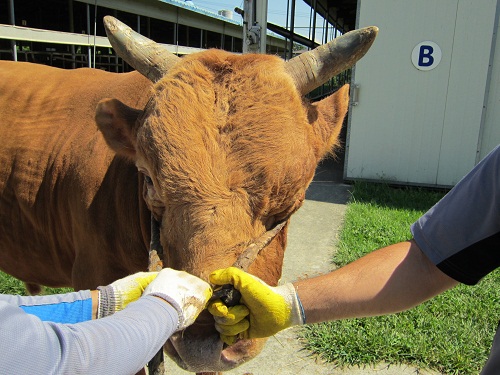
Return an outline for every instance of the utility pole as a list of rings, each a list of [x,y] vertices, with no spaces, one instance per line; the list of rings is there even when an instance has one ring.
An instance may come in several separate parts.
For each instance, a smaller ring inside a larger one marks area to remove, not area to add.
[[[267,18],[268,0],[244,0],[244,8],[242,12],[241,9],[235,9],[236,12],[242,15],[243,19],[243,53],[266,53],[267,29]]]

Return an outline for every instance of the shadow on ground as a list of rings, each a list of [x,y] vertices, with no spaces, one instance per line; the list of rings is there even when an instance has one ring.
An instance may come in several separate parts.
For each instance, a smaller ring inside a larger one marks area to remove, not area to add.
[[[345,205],[350,197],[347,187],[343,180],[343,158],[336,158],[331,157],[322,161],[317,167],[314,178],[306,192],[306,200]]]

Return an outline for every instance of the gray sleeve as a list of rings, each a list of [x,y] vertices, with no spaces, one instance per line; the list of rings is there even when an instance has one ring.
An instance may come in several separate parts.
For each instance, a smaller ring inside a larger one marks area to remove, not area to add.
[[[412,234],[416,242],[421,249],[440,269],[451,277],[463,283],[474,284],[500,264],[500,196],[499,192],[500,174],[500,148],[498,146],[469,173],[442,199],[415,223],[411,227]]]
[[[69,303],[74,302],[80,300],[85,300],[91,298],[91,294],[90,290],[84,290],[82,291],[74,292],[62,294],[46,295],[40,296],[26,296],[12,295],[0,294],[0,301],[4,301],[16,306],[22,306],[43,305],[65,303]]]
[[[42,321],[35,316],[24,313],[22,309],[0,300],[0,340],[2,347],[0,354],[0,373],[39,374],[81,374],[100,373],[124,375],[137,373],[158,351],[174,331],[178,323],[178,315],[175,309],[165,302],[151,296],[146,296],[131,304],[126,309],[106,318],[75,324],[60,324]]]

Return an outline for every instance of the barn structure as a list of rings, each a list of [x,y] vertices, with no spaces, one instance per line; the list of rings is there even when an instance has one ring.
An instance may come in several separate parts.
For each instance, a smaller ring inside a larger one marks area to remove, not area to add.
[[[121,72],[130,69],[123,61],[114,55],[110,45],[106,38],[102,20],[105,15],[112,15],[147,37],[165,45],[171,52],[182,55],[209,48],[219,48],[234,52],[242,52],[242,22],[234,17],[231,11],[224,10],[219,14],[207,11],[188,2],[172,0],[133,0],[129,1],[107,0],[47,0],[35,2],[27,0],[0,0],[0,59],[9,59],[42,63],[64,68],[93,67]],[[267,36],[267,53],[284,54],[285,39],[274,33]]]
[[[203,2],[179,0],[49,0],[35,2],[28,0],[0,0],[0,59],[35,62],[63,68],[93,67],[118,72],[129,71],[130,67],[114,54],[106,37],[102,22],[104,15],[113,15],[140,33],[164,45],[172,52],[180,56],[209,48],[219,48],[238,53],[246,52],[245,24],[241,9],[222,9],[217,13],[202,8]],[[317,30],[316,23],[310,24],[308,36],[295,31],[295,5],[298,0],[287,0],[287,22],[283,25],[267,24],[266,13],[268,0],[242,0],[242,4],[251,3],[262,17],[260,21],[267,26],[263,31],[265,42],[258,52],[276,54],[288,60],[301,49],[313,48],[336,37],[349,29],[340,17],[331,17],[325,12],[325,20],[319,12],[321,4],[313,3],[311,9],[311,20],[318,19],[322,33],[322,40],[316,41],[313,36]],[[351,77],[348,71],[314,92],[310,97],[320,97],[331,92]],[[355,4],[351,11],[355,16]],[[348,0],[354,4],[356,0]]]
[[[175,54],[182,55],[209,48],[219,48],[238,53],[244,52],[242,10],[235,10],[222,9],[217,13],[204,9],[193,1],[175,0],[46,0],[38,2],[27,0],[0,0],[0,59],[38,62],[63,67],[83,67],[87,66],[108,69],[114,62],[108,59],[114,55],[105,37],[102,19],[105,15],[113,15],[140,33],[164,45]],[[281,55],[284,58],[290,58],[298,44],[308,48],[314,48],[321,42],[326,42],[347,30],[342,21],[336,18],[324,20],[322,25],[324,40],[317,42],[312,36],[316,31],[316,25],[311,25],[308,37],[295,32],[294,25],[296,0],[288,0],[286,25],[267,24],[267,33],[265,47],[261,52]],[[250,2],[263,9],[268,0],[254,0]],[[119,72],[124,67],[117,66]]]

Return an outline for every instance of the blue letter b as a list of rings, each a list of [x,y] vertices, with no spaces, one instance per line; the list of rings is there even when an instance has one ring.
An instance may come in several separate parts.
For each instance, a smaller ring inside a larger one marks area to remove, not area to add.
[[[419,66],[426,67],[433,65],[434,61],[434,57],[432,55],[434,51],[434,47],[427,45],[422,45],[420,48],[419,58],[418,63]]]

